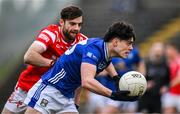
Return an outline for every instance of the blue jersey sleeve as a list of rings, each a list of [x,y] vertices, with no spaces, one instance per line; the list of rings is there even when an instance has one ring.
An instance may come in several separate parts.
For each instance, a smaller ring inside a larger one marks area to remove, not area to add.
[[[82,62],[91,63],[89,64],[97,65],[99,60],[100,60],[100,57],[102,57],[101,54],[100,49],[99,51],[98,47],[94,46],[87,46],[85,50],[84,51],[82,59]]]

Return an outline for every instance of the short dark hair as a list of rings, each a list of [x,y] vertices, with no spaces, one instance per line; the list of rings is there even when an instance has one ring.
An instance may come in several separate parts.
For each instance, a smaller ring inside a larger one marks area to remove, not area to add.
[[[81,9],[79,7],[75,6],[69,6],[67,7],[66,7],[62,9],[60,14],[62,19],[65,20],[70,20],[74,19],[83,15],[83,13]]]
[[[104,37],[104,41],[107,42],[108,42],[115,38],[116,37],[122,40],[128,40],[133,37],[134,41],[135,39],[135,34],[133,29],[131,25],[126,23],[122,21],[117,21],[119,22],[116,22],[110,26]]]

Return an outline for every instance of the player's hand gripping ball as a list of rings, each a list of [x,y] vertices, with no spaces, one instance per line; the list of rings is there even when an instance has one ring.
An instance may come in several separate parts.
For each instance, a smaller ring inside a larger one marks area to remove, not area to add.
[[[131,93],[127,95],[130,96],[141,96],[145,93],[147,86],[147,82],[144,76],[140,73],[136,71],[130,71],[126,73],[120,78],[119,84],[119,88],[121,91],[124,90],[129,90],[130,92]]]

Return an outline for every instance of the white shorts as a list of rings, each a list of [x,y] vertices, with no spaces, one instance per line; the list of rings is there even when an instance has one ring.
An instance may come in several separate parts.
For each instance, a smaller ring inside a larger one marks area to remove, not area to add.
[[[137,101],[132,102],[126,101],[117,101],[110,99],[108,99],[107,104],[107,105],[112,106],[113,106],[120,109],[121,111],[128,112],[126,111],[131,112],[135,112],[137,108]]]
[[[97,108],[101,108],[102,109],[106,107],[107,106],[112,106],[120,109],[124,111],[128,110],[131,111],[136,111],[137,105],[137,101],[133,102],[117,101],[111,99],[97,94],[90,92],[88,106],[88,112],[92,112],[96,110]]]
[[[88,103],[87,104],[86,108],[89,113],[93,112],[98,109],[100,108],[101,109],[105,107],[106,106],[106,102],[108,98],[94,93],[90,92],[89,95]]]
[[[52,86],[46,85],[42,83],[41,84],[42,80],[39,80],[29,91],[25,100],[24,103],[33,108],[44,114],[49,114],[53,113],[57,114],[67,112],[74,112],[78,113],[78,112],[75,106],[74,99],[75,98],[70,98],[70,99],[61,94],[61,92]]]
[[[18,113],[26,110],[27,106],[23,103],[27,95],[27,92],[23,91],[22,89],[18,87],[19,88],[15,88],[14,91],[8,99],[4,107],[10,111],[16,113]]]
[[[162,99],[162,106],[163,108],[170,107],[175,107],[178,111],[179,113],[180,111],[180,95],[178,95],[170,93],[165,93],[162,97],[161,101]]]

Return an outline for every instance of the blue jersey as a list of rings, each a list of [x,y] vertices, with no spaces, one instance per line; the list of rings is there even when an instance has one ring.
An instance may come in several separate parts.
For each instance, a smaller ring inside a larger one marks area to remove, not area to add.
[[[102,39],[94,38],[92,38],[87,40],[82,41],[77,44],[76,44],[69,49],[60,57],[52,68],[42,76],[43,83],[50,85],[56,88],[65,96],[69,98],[73,98],[74,96],[75,89],[81,85],[81,75],[80,71],[81,67],[81,63],[84,62],[92,64],[96,66],[96,73],[98,73],[105,69],[110,63],[112,61],[108,59],[106,44]]]

